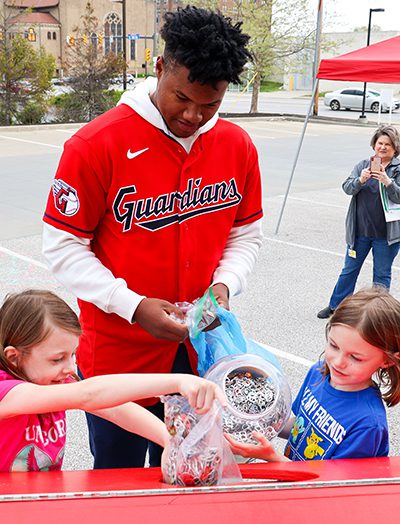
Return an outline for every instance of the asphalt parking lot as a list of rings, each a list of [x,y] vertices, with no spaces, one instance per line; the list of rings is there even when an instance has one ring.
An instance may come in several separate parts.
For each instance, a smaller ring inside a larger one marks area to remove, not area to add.
[[[272,347],[281,361],[292,390],[295,395],[309,366],[316,360],[324,349],[324,321],[317,319],[316,312],[326,305],[342,264],[344,252],[344,220],[349,198],[341,190],[341,183],[356,162],[369,155],[368,143],[374,129],[368,127],[337,124],[313,123],[309,125],[279,232],[274,234],[299,136],[303,123],[279,119],[249,118],[236,120],[252,135],[259,151],[263,180],[265,217],[264,224],[264,243],[256,269],[250,279],[246,292],[232,300],[232,309],[237,315],[246,335]],[[64,142],[78,127],[71,126],[43,126],[39,128],[0,129],[0,299],[8,292],[30,287],[44,287],[55,291],[75,307],[75,299],[58,284],[48,271],[41,255],[41,217],[50,185]],[[68,418],[69,427],[65,469],[85,469],[91,467],[84,417],[81,413],[71,412]],[[391,437],[391,454],[400,454],[400,435],[397,422],[399,411],[397,407],[389,410]],[[392,293],[400,300],[400,260],[394,263]],[[367,286],[371,283],[372,266],[368,260],[360,274],[359,287]]]

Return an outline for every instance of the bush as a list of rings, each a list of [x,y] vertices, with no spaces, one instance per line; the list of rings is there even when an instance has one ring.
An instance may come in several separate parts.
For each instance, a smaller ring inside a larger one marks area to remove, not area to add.
[[[78,122],[85,122],[90,120],[89,114],[88,103],[81,94],[74,92],[70,93],[62,94],[52,98],[51,103],[54,109],[54,118],[55,122],[65,123]],[[119,100],[121,95],[119,92],[107,91],[103,91],[96,101],[96,110],[93,118],[101,114],[114,107]]]
[[[26,104],[22,109],[23,110],[17,112],[16,118],[19,124],[26,125],[31,125],[38,124],[42,123],[45,117],[47,108],[44,104],[32,101]]]

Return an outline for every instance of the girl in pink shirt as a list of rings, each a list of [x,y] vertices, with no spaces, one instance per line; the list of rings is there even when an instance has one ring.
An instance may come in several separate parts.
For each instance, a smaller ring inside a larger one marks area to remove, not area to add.
[[[192,375],[174,374],[124,374],[99,376],[80,381],[75,374],[75,351],[80,333],[80,326],[76,314],[64,301],[49,291],[29,290],[6,297],[0,312],[0,471],[45,471],[61,469],[65,445],[66,432],[65,409],[80,409],[96,414],[130,431],[164,446],[169,438],[164,423],[144,408],[132,402],[139,399],[178,392],[186,397],[199,414],[206,412],[217,398],[224,406],[226,402],[222,393],[214,383]]]

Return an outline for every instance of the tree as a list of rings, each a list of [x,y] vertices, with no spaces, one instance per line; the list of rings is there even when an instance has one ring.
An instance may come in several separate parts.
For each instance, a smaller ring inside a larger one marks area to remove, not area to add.
[[[18,32],[15,16],[2,9],[0,16],[0,123],[7,125],[15,123],[41,123],[47,109],[47,93],[51,86],[51,81],[55,68],[55,59],[42,48],[38,51],[34,50],[30,43]]]
[[[115,105],[114,98],[108,90],[111,78],[122,71],[126,65],[122,56],[111,53],[103,55],[102,35],[98,20],[94,15],[94,9],[88,0],[84,13],[81,17],[81,26],[73,28],[73,36],[68,47],[65,68],[71,76],[70,84],[72,92],[64,98],[64,102],[58,110],[59,118],[64,121],[89,121]]]
[[[282,72],[286,66],[286,60],[291,56],[312,45],[314,30],[313,25],[314,19],[310,16],[308,0],[233,0],[233,8],[229,14],[233,21],[241,21],[244,32],[250,35],[249,48],[252,54],[252,75],[254,79],[250,112],[257,112],[258,104],[258,96],[262,79],[277,71]],[[220,3],[218,0],[192,0],[194,4],[203,7],[217,9]]]

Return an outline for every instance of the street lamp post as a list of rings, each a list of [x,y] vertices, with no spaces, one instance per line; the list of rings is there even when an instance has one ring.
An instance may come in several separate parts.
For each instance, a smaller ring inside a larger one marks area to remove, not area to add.
[[[372,12],[383,12],[386,10],[382,8],[376,8],[374,9],[369,9],[369,19],[367,35],[367,46],[371,45],[370,44],[371,24]],[[364,82],[363,94],[362,105],[362,110],[361,114],[359,118],[362,119],[366,119],[365,113],[365,109],[366,91],[367,84],[368,83]]]
[[[127,38],[126,31],[126,0],[110,0],[114,3],[118,3],[122,4],[122,52],[124,61],[123,76],[123,89],[126,90],[127,88],[127,76],[126,65],[127,61],[126,42]]]

